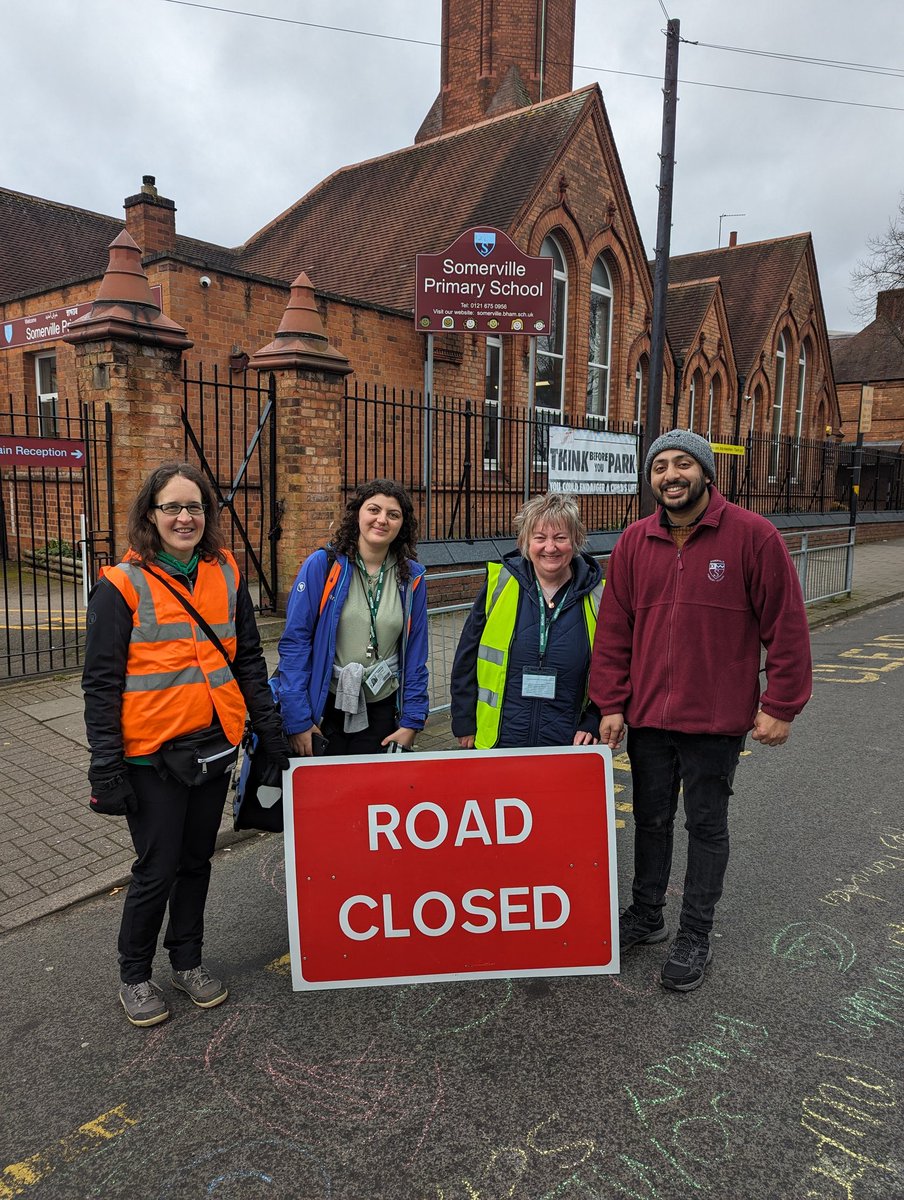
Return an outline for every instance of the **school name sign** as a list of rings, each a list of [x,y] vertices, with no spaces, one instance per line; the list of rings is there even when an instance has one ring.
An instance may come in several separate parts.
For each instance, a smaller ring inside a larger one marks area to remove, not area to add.
[[[617,434],[550,425],[548,447],[548,487],[550,491],[582,494],[636,494],[638,490],[638,466],[639,438],[630,434]]]
[[[451,754],[382,755],[294,760],[284,791],[286,872],[292,978],[295,991],[469,978],[610,973],[618,971],[616,874],[611,753],[600,746],[517,751],[476,751]]]
[[[490,227],[476,227],[463,232],[446,250],[435,254],[425,253],[416,255],[415,316],[417,328],[424,332],[469,332],[496,335],[506,333],[538,336],[548,334],[551,322],[553,265],[551,258],[529,256],[503,231]]]

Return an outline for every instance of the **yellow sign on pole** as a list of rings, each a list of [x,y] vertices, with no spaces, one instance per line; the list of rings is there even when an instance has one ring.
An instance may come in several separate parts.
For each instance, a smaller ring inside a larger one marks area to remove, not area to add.
[[[714,454],[719,454],[741,456],[746,455],[745,447],[737,445],[724,443],[712,443],[711,448]]]

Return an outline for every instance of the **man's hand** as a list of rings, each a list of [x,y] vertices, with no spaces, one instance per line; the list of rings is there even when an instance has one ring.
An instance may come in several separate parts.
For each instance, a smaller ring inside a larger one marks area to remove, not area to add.
[[[780,746],[788,741],[791,727],[790,723],[768,715],[759,709],[756,716],[751,736],[753,740],[768,746]]]
[[[614,713],[601,716],[600,727],[600,744],[607,746],[611,749],[615,749],[620,745],[625,733],[624,713]]]
[[[471,750],[475,748],[476,734],[458,736],[458,741],[460,749]]]

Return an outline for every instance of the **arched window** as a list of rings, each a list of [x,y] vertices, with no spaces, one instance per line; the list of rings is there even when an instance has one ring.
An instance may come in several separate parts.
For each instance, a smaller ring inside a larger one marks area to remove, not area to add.
[[[636,432],[640,430],[647,397],[647,380],[649,364],[646,354],[639,356],[635,372],[634,385],[634,423]]]
[[[494,469],[498,466],[499,456],[500,426],[503,368],[503,345],[502,338],[498,336],[487,336],[485,340],[486,344],[485,367],[485,391],[483,449],[484,469]]]
[[[782,431],[786,380],[787,346],[786,336],[783,331],[779,336],[776,352],[775,382],[772,411],[772,441],[770,451],[769,475],[773,478],[777,478],[780,456],[780,439]]]
[[[612,323],[612,286],[610,274],[601,256],[594,263],[591,278],[589,345],[587,386],[587,416],[595,419],[588,424],[607,426],[609,417],[611,339]]]
[[[721,397],[722,382],[720,376],[714,375],[710,381],[708,389],[708,398],[706,436],[711,442],[715,432],[719,433],[720,421]]]
[[[694,430],[698,415],[698,408],[702,404],[704,395],[704,381],[702,372],[699,368],[694,371],[691,380],[689,394],[688,429]]]
[[[801,341],[798,363],[798,373],[794,425],[794,466],[793,473],[795,479],[799,478],[801,450],[800,442],[802,435],[806,387],[807,357],[805,344]]]
[[[543,240],[539,255],[553,259],[553,285],[551,326],[548,332],[540,335],[537,340],[536,407],[562,413],[564,404],[565,349],[566,343],[567,319],[568,280],[565,260],[558,243],[551,235]]]

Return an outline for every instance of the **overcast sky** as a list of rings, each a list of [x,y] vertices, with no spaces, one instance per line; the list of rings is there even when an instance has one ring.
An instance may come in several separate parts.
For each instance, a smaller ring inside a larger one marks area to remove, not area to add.
[[[2,0],[0,16],[0,83],[5,130],[0,142],[0,186],[120,217],[123,199],[139,190],[143,174],[155,175],[160,193],[176,201],[178,232],[224,245],[237,246],[338,167],[410,145],[439,88],[440,0],[241,0],[219,7],[168,0]],[[904,186],[904,23],[901,0],[666,0],[578,0],[574,85],[600,84],[649,258],[655,249],[666,15],[681,22],[681,35],[672,254],[711,248],[734,229],[742,242],[812,231],[829,329],[859,329],[849,272],[867,252],[867,238],[884,233]],[[731,51],[723,47],[833,61],[831,67]]]

